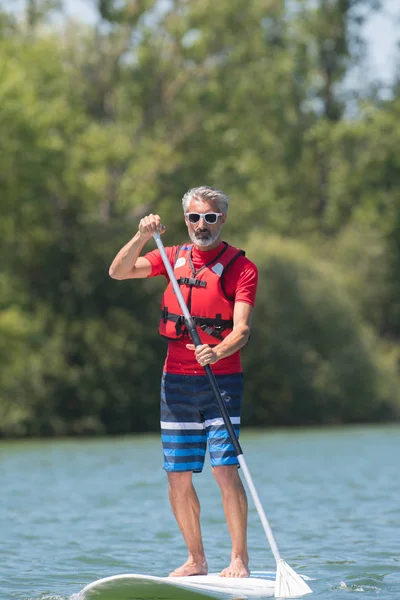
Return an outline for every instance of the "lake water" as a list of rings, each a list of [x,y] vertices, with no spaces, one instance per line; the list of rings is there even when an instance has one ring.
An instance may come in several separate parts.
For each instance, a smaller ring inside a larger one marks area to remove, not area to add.
[[[0,450],[0,600],[66,600],[94,579],[125,572],[165,575],[185,560],[186,550],[170,510],[158,435],[111,439],[21,442],[1,442]],[[400,426],[389,427],[343,428],[319,430],[242,432],[241,442],[245,457],[283,558],[299,573],[312,577],[313,597],[325,600],[385,600],[400,599]],[[230,543],[217,488],[208,465],[203,474],[195,476],[195,483],[202,506],[202,525],[210,569],[217,572],[229,563]],[[249,496],[249,548],[252,570],[274,570],[274,560],[252,501]]]

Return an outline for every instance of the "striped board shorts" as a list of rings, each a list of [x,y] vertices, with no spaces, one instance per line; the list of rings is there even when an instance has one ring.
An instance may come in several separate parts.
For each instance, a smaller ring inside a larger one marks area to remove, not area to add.
[[[208,380],[205,375],[177,375],[163,372],[161,387],[161,433],[164,457],[164,470],[177,472],[188,471],[200,473],[203,468],[208,443],[211,466],[238,465],[237,457]],[[225,375],[216,375],[216,380],[236,434],[239,438],[240,426],[240,419],[243,391],[243,373]]]

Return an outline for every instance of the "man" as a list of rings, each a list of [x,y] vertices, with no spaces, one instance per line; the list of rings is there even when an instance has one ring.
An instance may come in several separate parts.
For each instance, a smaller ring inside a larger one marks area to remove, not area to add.
[[[182,202],[188,234],[193,244],[165,248],[203,343],[196,349],[189,338],[177,299],[169,282],[163,297],[159,331],[168,341],[168,350],[163,372],[161,394],[161,425],[164,456],[164,467],[168,476],[170,500],[173,512],[188,548],[188,560],[169,575],[176,576],[207,574],[208,570],[201,534],[199,501],[192,482],[192,472],[201,472],[208,443],[213,474],[221,490],[224,510],[232,542],[231,562],[220,574],[226,577],[249,577],[247,545],[247,497],[238,472],[238,461],[203,368],[211,364],[237,436],[239,431],[243,384],[240,349],[248,342],[258,277],[256,266],[244,256],[244,252],[221,241],[221,231],[226,221],[229,199],[223,192],[205,185],[188,191],[184,196]],[[140,257],[141,250],[156,232],[165,232],[159,215],[150,215],[140,220],[138,232],[118,253],[110,268],[110,276],[120,280],[163,275],[169,279],[158,248]]]

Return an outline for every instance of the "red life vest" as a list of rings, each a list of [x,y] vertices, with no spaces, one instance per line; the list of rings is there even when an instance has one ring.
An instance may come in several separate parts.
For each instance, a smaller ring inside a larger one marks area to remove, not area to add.
[[[233,328],[233,316],[234,298],[227,295],[224,285],[223,276],[231,264],[240,256],[245,254],[243,250],[238,249],[223,242],[224,246],[220,253],[209,263],[203,266],[196,272],[193,265],[191,257],[193,245],[184,245],[178,248],[175,258],[174,272],[181,289],[183,297],[196,325],[202,343],[213,345],[225,338]],[[183,315],[170,281],[161,300],[161,316],[159,328],[160,334],[170,340],[177,340],[189,337]]]

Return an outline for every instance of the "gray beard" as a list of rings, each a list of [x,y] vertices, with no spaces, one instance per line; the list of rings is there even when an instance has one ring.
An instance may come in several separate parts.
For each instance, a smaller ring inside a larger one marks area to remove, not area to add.
[[[218,238],[220,234],[220,228],[214,235],[208,234],[207,237],[203,237],[201,238],[196,236],[194,232],[189,232],[189,235],[191,240],[196,246],[201,247],[207,247],[213,244]]]

